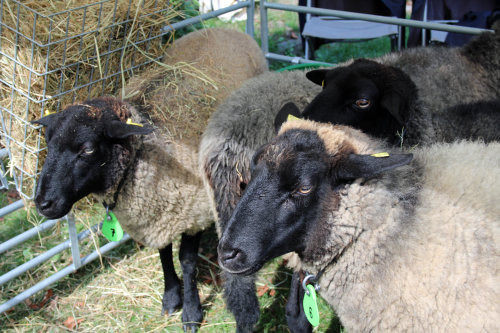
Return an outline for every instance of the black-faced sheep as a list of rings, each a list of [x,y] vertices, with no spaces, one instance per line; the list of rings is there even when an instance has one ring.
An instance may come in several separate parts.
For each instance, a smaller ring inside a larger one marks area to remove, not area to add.
[[[259,270],[267,260],[293,250],[300,256],[302,268],[319,277],[320,294],[334,307],[347,332],[401,332],[405,331],[468,332],[496,332],[500,330],[500,270],[498,263],[500,252],[500,207],[497,203],[500,192],[500,143],[465,142],[443,143],[415,149],[413,161],[410,154],[392,154],[385,143],[348,127],[298,120],[283,124],[279,136],[260,149],[253,157],[251,179],[222,235],[218,248],[220,265],[233,274],[249,275]],[[376,157],[371,154],[390,151],[388,157]]]
[[[273,72],[265,73],[244,83],[239,90],[235,91],[223,102],[212,116],[203,134],[199,152],[201,172],[209,195],[213,200],[214,208],[218,220],[217,224],[219,235],[224,228],[250,177],[249,170],[251,157],[259,146],[267,142],[275,135],[273,122],[278,112],[286,103],[294,103],[303,109],[319,93],[321,89],[307,79],[302,71],[292,72]],[[234,315],[236,319],[238,332],[251,332],[259,316],[259,311],[253,276],[243,278],[224,273],[224,289],[228,308]]]
[[[361,59],[333,69],[323,69],[311,71],[306,75],[317,84],[323,86],[323,90],[304,111],[303,116],[308,119],[355,126],[365,132],[381,138],[387,138],[393,143],[403,140],[403,144],[410,145],[442,141],[448,137],[455,138],[467,138],[468,133],[475,137],[481,137],[487,141],[497,140],[499,136],[498,131],[478,127],[478,133],[469,133],[462,129],[477,118],[494,123],[500,120],[499,112],[482,112],[481,110],[456,116],[462,121],[461,126],[452,128],[447,123],[454,118],[451,112],[456,105],[498,100],[500,95],[500,32],[497,28],[497,33],[484,33],[462,48],[448,48],[440,47],[414,48],[398,53],[393,53],[372,61]],[[443,128],[450,132],[444,133]]]
[[[228,94],[245,80],[266,70],[266,60],[252,37],[236,31],[217,29],[199,30],[178,40],[173,47],[168,49],[165,64],[160,70],[151,71],[131,80],[125,90],[126,101],[111,97],[102,97],[68,106],[64,111],[44,117],[34,122],[46,126],[47,157],[38,182],[35,202],[40,213],[50,218],[58,218],[68,213],[74,203],[88,194],[94,194],[115,214],[124,230],[144,245],[159,249],[165,280],[162,311],[171,313],[184,303],[182,317],[185,329],[196,330],[202,320],[202,311],[195,279],[195,268],[201,231],[212,224],[209,201],[199,173],[197,152],[201,134],[211,113]],[[175,272],[172,259],[172,240],[182,234],[179,256],[183,272],[184,294],[181,298],[181,284]]]

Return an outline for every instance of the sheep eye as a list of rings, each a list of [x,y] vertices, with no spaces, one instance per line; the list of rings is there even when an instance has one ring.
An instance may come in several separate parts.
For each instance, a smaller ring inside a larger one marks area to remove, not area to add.
[[[356,99],[355,105],[359,108],[364,109],[368,108],[371,104],[370,100],[366,99],[358,99],[357,101]]]
[[[304,185],[306,186],[302,186],[297,189],[297,193],[301,194],[302,195],[307,195],[311,192],[313,187],[312,186]]]
[[[83,155],[90,155],[94,153],[94,148],[92,146],[88,145],[84,145],[81,147],[80,154]]]

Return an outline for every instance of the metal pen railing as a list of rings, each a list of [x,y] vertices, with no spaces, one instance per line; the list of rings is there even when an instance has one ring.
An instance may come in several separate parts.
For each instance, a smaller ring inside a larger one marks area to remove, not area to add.
[[[261,28],[261,35],[262,49],[267,59],[286,61],[293,63],[319,63],[302,57],[292,57],[269,52],[268,29],[268,18],[267,11],[270,9],[285,11],[291,11],[299,13],[311,14],[321,16],[332,16],[347,19],[360,20],[418,28],[468,34],[479,34],[486,31],[493,32],[492,30],[483,29],[460,26],[414,20],[383,16],[350,12],[344,11],[292,5],[288,5],[260,0],[260,6]]]
[[[131,237],[127,234],[118,242],[110,242],[81,258],[79,242],[89,237],[99,229],[100,222],[78,234],[74,218],[71,214],[59,220],[48,220],[0,244],[0,255],[49,230],[62,221],[68,223],[68,239],[30,260],[0,276],[0,287],[65,250],[71,249],[72,263],[17,295],[0,305],[0,314],[6,311],[59,280],[98,258],[102,255],[128,241]],[[120,68],[106,68],[103,74],[97,77],[91,74],[89,82],[79,82],[69,89],[60,88],[58,93],[48,95],[45,87],[42,96],[32,94],[31,90],[18,89],[15,82],[15,78],[10,82],[0,77],[0,84],[26,101],[27,108],[34,104],[41,104],[41,113],[48,101],[61,98],[80,89],[89,88],[95,84],[107,82],[108,79],[118,79],[124,69]],[[243,8],[247,9],[247,18],[246,31],[249,35],[254,36],[253,20],[254,10],[254,0],[240,1],[234,5],[184,20],[162,28],[160,33],[135,41],[136,44],[146,44],[159,39],[171,31]],[[0,134],[7,147],[0,150],[0,162],[2,169],[0,176],[1,183],[8,187],[3,166],[4,159],[13,158],[8,145],[14,141],[23,148],[23,151],[37,156],[36,164],[39,165],[38,156],[45,148],[40,145],[40,132],[37,145],[34,149],[24,144],[23,140],[17,140],[10,134],[8,118],[21,118],[12,112],[12,106],[0,105],[2,128]],[[94,30],[57,40],[40,43],[30,36],[24,35],[14,27],[7,27],[1,20],[4,5],[7,1],[16,5],[18,13],[21,9],[31,11],[33,10],[16,0],[0,0],[0,38],[3,29],[16,32],[16,38],[22,38],[34,47],[44,47],[50,50],[54,45],[69,42],[86,34],[99,32],[99,26]],[[69,69],[74,69],[78,75],[80,68],[80,63],[64,63],[56,69],[49,70],[46,65],[45,72],[39,72],[32,68],[33,58],[25,64],[17,58],[17,50],[14,56],[4,53],[0,42],[0,55],[12,63],[13,69],[18,66],[25,69],[29,72],[29,85],[32,78],[37,76],[45,78],[49,75]],[[15,187],[25,200],[32,200],[34,195],[37,173],[30,173],[20,168],[12,169]],[[112,48],[110,43],[108,50],[100,54],[95,54],[86,60],[93,63],[109,55],[125,52],[125,46]],[[0,218],[25,207],[23,201],[19,200],[0,209]],[[68,15],[74,11],[83,11],[83,17],[90,6],[100,6],[101,12],[103,4],[114,1],[116,11],[116,0],[105,0],[88,5],[77,7],[67,11]],[[124,70],[130,71],[146,65],[161,58],[160,57],[139,62],[133,64]],[[23,182],[25,177],[33,180],[33,190],[29,193],[23,192]],[[37,130],[25,118],[21,117],[24,125],[31,130]],[[43,16],[35,11],[32,15],[36,18]],[[115,22],[115,25],[123,25],[125,21]],[[70,24],[70,14],[66,23]],[[47,52],[47,61],[51,53]],[[131,22],[129,17],[126,22]],[[158,14],[162,11],[154,11]]]

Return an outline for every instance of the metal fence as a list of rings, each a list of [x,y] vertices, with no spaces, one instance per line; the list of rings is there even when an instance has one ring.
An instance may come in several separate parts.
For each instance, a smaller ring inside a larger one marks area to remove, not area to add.
[[[41,169],[45,149],[40,127],[29,122],[35,117],[40,117],[49,112],[58,112],[65,105],[72,103],[76,100],[114,93],[124,79],[153,62],[160,60],[164,36],[171,31],[246,7],[247,15],[247,33],[253,36],[254,1],[239,1],[234,5],[199,16],[173,23],[175,8],[169,7],[169,1],[148,0],[138,1],[105,0],[54,13],[47,14],[26,6],[19,0],[0,0],[0,98],[1,142],[5,148],[0,150],[0,160],[8,159],[10,163],[9,170],[16,189],[26,201],[34,199],[37,178]],[[0,305],[0,313],[4,312],[60,279],[130,239],[126,233],[121,241],[108,243],[91,253],[81,258],[79,242],[88,237],[99,228],[99,223],[77,234],[74,217],[68,216],[60,220],[49,220],[0,244],[0,255],[24,242],[45,232],[62,221],[68,223],[69,239],[10,271],[0,277],[1,286],[63,251],[71,248],[73,263]],[[23,207],[24,201],[20,200],[0,209],[0,218]],[[6,187],[5,172],[3,168],[0,179]],[[162,23],[168,18],[169,24]]]
[[[261,44],[262,49],[267,59],[276,60],[294,63],[318,63],[303,57],[294,57],[273,53],[269,51],[269,43],[268,38],[269,34],[268,27],[268,10],[272,10],[291,11],[299,13],[311,14],[321,16],[331,16],[345,19],[362,20],[366,21],[418,28],[432,30],[461,33],[470,34],[478,34],[489,30],[438,23],[425,22],[414,20],[374,15],[326,9],[289,5],[261,0],[260,5]]]
[[[59,111],[62,106],[78,99],[81,92],[90,97],[113,91],[119,86],[124,74],[132,75],[134,71],[161,58],[144,56],[153,48],[161,44],[162,38],[170,31],[243,8],[247,10],[247,33],[254,35],[254,1],[240,1],[232,6],[158,28],[152,27],[130,38],[130,32],[137,21],[148,20],[153,16],[168,15],[168,8],[162,8],[157,0],[144,14],[137,15],[140,8],[134,12],[130,6],[133,2],[129,1],[123,17],[118,15],[118,0],[104,0],[49,15],[40,13],[16,0],[0,0],[0,93],[1,128],[2,144],[6,147],[0,150],[0,161],[7,157],[11,162],[16,159],[20,162],[9,167],[16,188],[26,201],[34,198],[36,180],[41,167],[41,157],[45,149],[42,144],[40,128],[29,123],[34,112],[41,116],[47,111]],[[0,286],[65,250],[71,248],[73,263],[6,302],[0,305],[0,313],[4,312],[39,291],[128,240],[128,234],[119,242],[111,242],[81,259],[79,241],[86,238],[98,229],[98,223],[89,229],[77,234],[74,218],[69,216],[61,220],[68,223],[69,239],[0,277]],[[291,57],[269,52],[268,41],[268,23],[267,10],[271,9],[340,17],[428,29],[476,34],[483,31],[478,29],[339,11],[279,4],[261,0],[260,5],[262,49],[268,59],[286,61],[294,63],[308,63],[315,62],[301,57]],[[1,244],[0,254],[51,228],[61,221],[49,220]],[[98,47],[85,48],[86,38],[101,38],[107,36],[105,49],[100,52]],[[23,201],[18,201],[0,210],[1,217],[23,207]],[[71,48],[76,48],[81,56],[77,61],[71,61],[65,52]],[[54,51],[57,47],[63,49],[62,58],[52,67]],[[20,19],[22,13],[28,13],[30,31],[22,29],[23,23]],[[48,31],[48,38],[39,40],[37,29],[42,24]],[[92,25],[87,19],[92,11],[99,19]],[[2,162],[1,183],[5,185],[5,170]],[[110,25],[104,25],[104,16],[112,16]],[[72,36],[67,32],[70,26],[77,28]],[[126,67],[122,64],[125,56],[130,57]],[[112,65],[116,58],[120,60],[117,67]],[[11,19],[11,24],[5,23],[8,15]],[[41,70],[36,66],[38,61],[42,62]],[[64,25],[55,25],[56,19]],[[27,165],[35,165],[30,170]],[[22,135],[16,136],[14,130]],[[83,73],[88,76],[81,79]]]

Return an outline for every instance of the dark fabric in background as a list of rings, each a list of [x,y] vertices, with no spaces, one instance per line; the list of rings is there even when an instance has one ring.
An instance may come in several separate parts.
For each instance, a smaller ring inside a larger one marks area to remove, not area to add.
[[[482,28],[488,28],[492,25],[488,23],[495,14],[495,9],[500,10],[500,0],[428,0],[428,7],[427,20],[459,20],[459,25]],[[312,7],[340,10],[385,16],[394,16],[400,18],[405,18],[406,6],[406,0],[311,0]],[[410,19],[423,20],[424,15],[425,0],[414,0]],[[473,35],[462,34],[448,34],[447,44],[454,46],[460,46],[467,42]],[[422,45],[421,29],[411,27],[407,46],[409,47]],[[327,40],[313,38],[311,42],[312,49],[317,49],[320,45],[330,42]],[[299,13],[299,21],[300,31],[302,32],[305,22],[305,14]],[[306,6],[307,0],[298,0],[298,4],[302,6]]]

